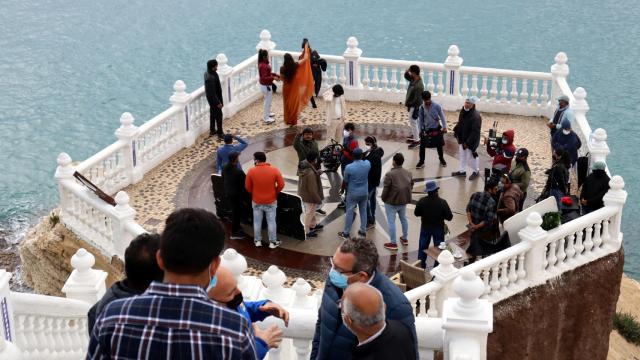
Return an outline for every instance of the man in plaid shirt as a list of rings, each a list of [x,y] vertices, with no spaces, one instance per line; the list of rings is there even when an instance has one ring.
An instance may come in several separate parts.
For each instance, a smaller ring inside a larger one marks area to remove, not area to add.
[[[243,316],[211,301],[204,289],[215,286],[217,269],[220,263],[219,255],[223,248],[225,235],[223,227],[213,214],[203,209],[187,209],[176,210],[168,218],[161,238],[160,249],[156,255],[158,264],[165,272],[163,282],[153,282],[144,294],[139,296],[115,301],[108,305],[99,317],[91,335],[87,359],[256,359],[253,334],[248,322]]]
[[[494,198],[498,191],[498,183],[495,179],[491,178],[485,183],[484,192],[477,192],[472,194],[466,210],[468,222],[467,226],[471,234],[471,243],[467,251],[471,257],[471,262],[475,261],[476,256],[486,256],[496,252],[495,246],[497,245],[499,230],[497,226],[496,209],[496,202]]]

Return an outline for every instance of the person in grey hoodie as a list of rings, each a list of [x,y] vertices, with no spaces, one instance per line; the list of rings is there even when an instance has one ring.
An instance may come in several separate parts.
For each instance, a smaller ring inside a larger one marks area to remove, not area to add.
[[[89,335],[91,335],[96,319],[108,304],[116,300],[130,297],[142,294],[147,288],[152,281],[162,281],[164,274],[157,264],[156,255],[160,245],[160,236],[156,234],[143,233],[132,240],[125,252],[125,272],[126,278],[113,284],[105,293],[101,300],[92,306],[88,312],[88,329]]]

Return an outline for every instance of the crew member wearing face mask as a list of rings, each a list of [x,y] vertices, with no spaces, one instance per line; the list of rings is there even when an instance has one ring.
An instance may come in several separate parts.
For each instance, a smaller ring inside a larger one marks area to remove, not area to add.
[[[376,201],[376,193],[377,188],[380,184],[382,168],[382,164],[381,160],[384,155],[384,151],[383,148],[378,146],[376,136],[367,136],[365,139],[365,145],[364,160],[369,161],[371,165],[368,177],[368,200],[369,202],[367,208],[367,223],[366,228],[369,229],[375,227],[375,216],[377,204]]]
[[[561,129],[561,123],[565,120],[573,121],[574,116],[572,110],[569,105],[570,100],[568,96],[562,95],[557,98],[558,106],[554,113],[554,115],[549,121],[547,125],[550,130],[550,136],[552,139],[556,132]]]
[[[575,132],[572,131],[571,127],[571,123],[568,119],[564,119],[561,125],[563,131],[556,132],[552,139],[552,149],[562,149],[568,153],[571,161],[571,167],[574,167],[578,159],[578,151],[581,146],[581,141]]]
[[[359,282],[366,283],[379,290],[387,307],[385,313],[386,319],[398,320],[410,329],[413,342],[416,345],[415,319],[411,305],[398,287],[393,284],[389,278],[377,271],[378,255],[375,242],[351,238],[344,241],[336,251],[332,259],[332,266],[326,283],[318,316],[312,347],[310,359],[314,360],[335,359],[351,359],[351,353],[358,343],[358,338],[344,326],[339,305],[340,299],[348,285]]]
[[[273,325],[263,330],[254,323],[262,321],[269,316],[274,316],[283,320],[286,327],[288,326],[289,314],[283,307],[268,300],[252,301],[243,301],[243,296],[237,286],[237,282],[232,273],[222,265],[217,270],[215,279],[207,290],[208,296],[213,300],[240,314],[252,324],[255,337],[255,346],[258,359],[264,359],[270,348],[278,348],[282,340],[282,332],[277,325]]]
[[[509,173],[511,168],[512,161],[516,151],[516,147],[514,144],[514,130],[508,130],[502,133],[502,141],[494,149],[487,140],[486,149],[489,156],[493,157],[492,168],[492,172],[500,175]]]

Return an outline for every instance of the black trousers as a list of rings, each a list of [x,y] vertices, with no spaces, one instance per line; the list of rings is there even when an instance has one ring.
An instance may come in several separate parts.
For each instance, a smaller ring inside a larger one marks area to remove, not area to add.
[[[231,229],[232,233],[238,233],[241,229],[241,225],[240,227],[242,217],[244,214],[244,202],[241,196],[229,196],[229,200],[231,208]]]
[[[217,133],[218,135],[222,135],[223,133],[222,124],[222,120],[223,116],[222,109],[220,109],[216,106],[212,106],[211,108],[210,106],[210,134]],[[217,131],[216,129],[217,126]]]
[[[426,136],[421,136],[420,139],[419,158],[419,162],[423,163],[425,160],[425,152],[427,140]],[[440,162],[445,162],[443,154],[443,146],[441,146],[443,145],[437,146],[437,151]]]

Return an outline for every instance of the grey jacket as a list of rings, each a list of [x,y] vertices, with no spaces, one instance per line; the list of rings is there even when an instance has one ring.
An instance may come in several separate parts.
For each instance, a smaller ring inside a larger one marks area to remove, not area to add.
[[[394,205],[405,205],[411,202],[412,198],[412,191],[413,183],[412,174],[407,170],[399,166],[394,166],[391,170],[386,173],[383,184],[383,190],[381,198],[385,204]]]

